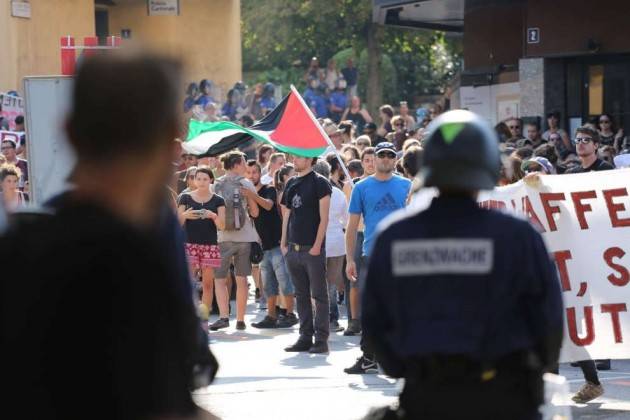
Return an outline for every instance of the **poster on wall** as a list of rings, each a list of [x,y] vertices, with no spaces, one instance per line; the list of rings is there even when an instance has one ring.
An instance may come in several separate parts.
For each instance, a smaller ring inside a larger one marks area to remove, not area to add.
[[[30,19],[31,17],[31,4],[27,1],[21,1],[13,0],[11,3],[11,8],[12,16],[21,18]]]
[[[176,16],[180,14],[179,0],[147,0],[147,8],[149,16]]]
[[[518,96],[513,97],[497,97],[497,121],[504,121],[510,118],[519,118],[519,105],[520,101]]]

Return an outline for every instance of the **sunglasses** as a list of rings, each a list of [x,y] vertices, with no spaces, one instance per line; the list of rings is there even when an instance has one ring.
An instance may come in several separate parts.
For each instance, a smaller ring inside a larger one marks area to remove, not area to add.
[[[392,152],[382,152],[375,155],[379,158],[385,158],[394,159],[396,158],[396,154]]]
[[[518,126],[508,126],[510,130],[511,129],[520,129],[520,126],[516,125]]]
[[[395,124],[394,125],[394,126],[399,127],[404,127],[405,124],[401,123],[397,123]]]
[[[587,144],[593,141],[593,139],[589,137],[585,137],[583,138],[575,138],[574,141],[575,144],[581,144],[579,143],[586,144]]]

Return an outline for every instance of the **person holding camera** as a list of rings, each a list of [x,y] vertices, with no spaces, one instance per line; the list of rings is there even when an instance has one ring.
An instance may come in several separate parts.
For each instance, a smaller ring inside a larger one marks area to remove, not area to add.
[[[186,233],[186,254],[193,273],[201,271],[202,285],[203,289],[202,296],[202,302],[210,311],[212,307],[214,283],[214,269],[221,267],[221,255],[218,244],[218,234],[217,229],[223,229],[225,225],[225,200],[210,190],[211,182],[214,178],[211,169],[206,166],[199,166],[194,175],[194,181],[197,189],[188,193],[182,193],[178,199],[178,215],[180,223],[184,226]]]

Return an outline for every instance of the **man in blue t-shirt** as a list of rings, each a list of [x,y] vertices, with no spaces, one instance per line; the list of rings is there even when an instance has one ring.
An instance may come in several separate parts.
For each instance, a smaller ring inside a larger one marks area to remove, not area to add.
[[[351,281],[356,282],[360,277],[357,272],[357,264],[354,258],[357,230],[361,217],[363,217],[365,226],[364,233],[364,239],[361,259],[365,259],[369,256],[374,239],[377,225],[382,220],[395,211],[405,207],[411,184],[409,180],[393,173],[396,165],[396,151],[394,145],[388,142],[382,142],[375,147],[375,155],[376,173],[357,183],[352,191],[349,208],[350,216],[346,232],[346,254],[347,262],[346,273]],[[377,373],[378,371],[373,352],[362,339],[361,344],[362,355],[352,367],[345,369],[345,373]],[[365,267],[367,266],[363,263],[358,266]]]

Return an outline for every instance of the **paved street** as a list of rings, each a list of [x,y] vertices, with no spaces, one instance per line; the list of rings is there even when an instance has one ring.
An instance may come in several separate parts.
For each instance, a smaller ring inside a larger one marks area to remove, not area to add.
[[[314,355],[285,353],[282,349],[297,339],[297,326],[292,330],[255,330],[249,324],[264,316],[264,311],[256,311],[254,304],[250,303],[246,320],[249,329],[243,332],[236,332],[233,321],[229,329],[211,333],[211,347],[221,364],[217,380],[212,386],[198,392],[196,398],[199,404],[209,409],[224,419],[297,419],[301,420],[320,419],[358,419],[371,408],[395,402],[399,390],[395,381],[383,375],[348,375],[343,372],[343,368],[351,365],[359,354],[359,337],[345,337],[340,333],[330,337],[330,355]],[[572,406],[573,419],[630,419],[630,361],[613,361],[613,370],[599,373],[606,389],[606,395],[586,405]],[[584,383],[579,368],[562,365],[561,374],[567,376],[573,393]]]

